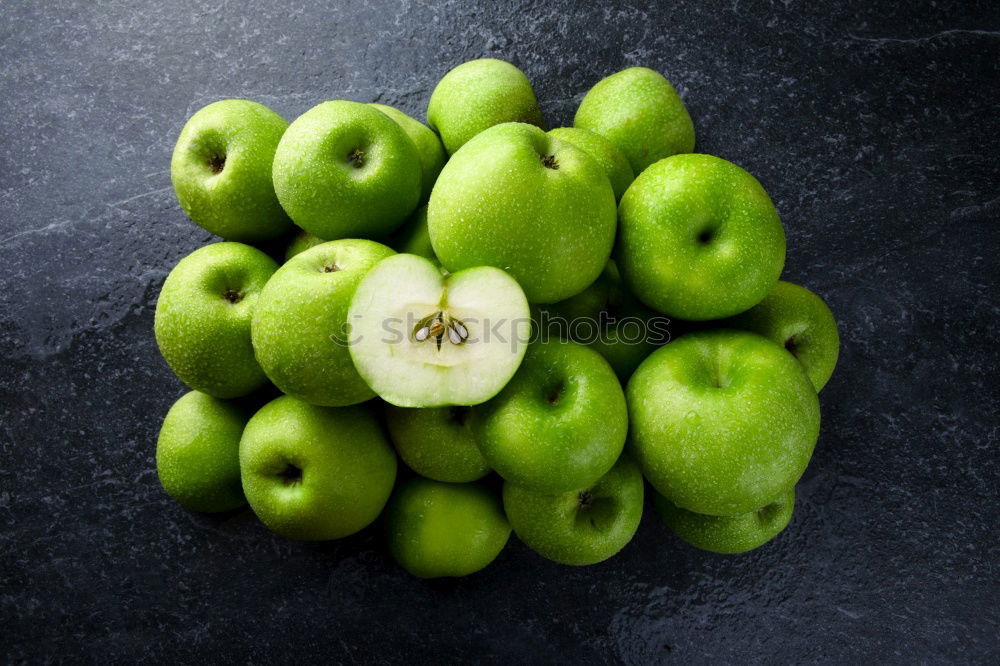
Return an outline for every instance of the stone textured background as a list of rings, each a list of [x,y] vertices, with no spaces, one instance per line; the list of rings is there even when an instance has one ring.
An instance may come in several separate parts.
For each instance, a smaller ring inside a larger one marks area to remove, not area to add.
[[[294,2],[5,2],[0,22],[0,654],[5,662],[75,655],[87,661],[290,661],[323,656],[339,663],[438,659],[469,662],[678,663],[844,661],[997,663],[998,655],[998,428],[1000,188],[1000,9],[995,2],[851,2],[607,3],[602,7],[565,0],[483,3],[356,2],[325,6]],[[582,570],[550,564],[513,539],[494,566],[465,580],[421,582],[397,569],[372,529],[342,542],[298,545],[268,534],[247,512],[222,520],[190,514],[166,498],[154,474],[154,444],[161,417],[184,389],[158,356],[151,330],[158,288],[176,260],[213,239],[186,219],[172,195],[168,168],[173,141],[187,117],[206,103],[231,96],[259,100],[291,119],[323,99],[387,102],[421,118],[435,81],[456,63],[487,55],[511,60],[531,78],[550,126],[568,124],[583,93],[601,77],[630,65],[650,65],[674,81],[696,121],[699,150],[731,159],[756,175],[772,195],[787,227],[789,253],[784,277],[824,295],[841,323],[841,365],[822,395],[824,428],[790,528],[773,543],[744,557],[715,556],[686,547],[647,514],[637,538],[616,559]]]

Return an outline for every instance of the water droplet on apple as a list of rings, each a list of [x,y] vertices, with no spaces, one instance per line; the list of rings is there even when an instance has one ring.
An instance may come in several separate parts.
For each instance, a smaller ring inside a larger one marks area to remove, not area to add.
[[[694,424],[698,423],[700,419],[698,413],[694,411],[689,411],[685,416],[685,420],[689,423]]]

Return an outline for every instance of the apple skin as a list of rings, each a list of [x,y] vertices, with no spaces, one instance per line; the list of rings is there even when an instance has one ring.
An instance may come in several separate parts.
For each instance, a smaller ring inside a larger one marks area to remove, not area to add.
[[[371,102],[370,106],[382,112],[398,124],[404,131],[414,144],[418,152],[422,176],[422,181],[420,204],[426,203],[437,177],[447,160],[447,155],[441,142],[437,135],[427,126],[393,107]]]
[[[203,107],[186,122],[175,145],[171,161],[171,180],[180,205],[192,220],[207,231],[232,241],[253,242],[275,238],[291,228],[291,221],[278,202],[271,180],[272,162],[279,142],[288,125],[287,121],[266,106],[247,100],[222,100]]]
[[[428,224],[433,250],[445,268],[454,271],[485,265],[503,268],[517,280],[531,303],[553,303],[578,294],[597,278],[608,262],[617,226],[614,193],[603,170],[591,157],[571,144],[550,136],[536,127],[520,123],[506,123],[483,131],[452,157],[441,172],[428,205]]]
[[[439,263],[434,253],[429,234],[427,222],[427,206],[421,206],[414,213],[409,220],[385,242],[399,253],[412,254],[423,257],[437,264]]]
[[[299,227],[326,240],[354,237],[375,238],[387,235],[397,228],[415,209],[420,199],[422,174],[419,154],[416,147],[401,127],[382,112],[365,104],[346,101],[332,101],[319,104],[298,117],[288,128],[277,147],[272,174],[276,194],[283,208]]]
[[[415,472],[430,479],[443,482],[462,483],[478,480],[487,474],[491,469],[477,447],[471,426],[470,407],[402,408],[387,404],[385,412],[385,422],[398,455]]]
[[[722,554],[737,554],[752,550],[765,544],[786,528],[792,516],[795,502],[795,489],[793,485],[760,509],[732,516],[714,516],[695,513],[679,507],[657,493],[653,497],[654,509],[663,522],[682,540],[699,549]]]
[[[345,406],[369,400],[375,395],[358,373],[351,359],[346,336],[348,307],[359,282],[379,261],[395,253],[391,248],[376,242],[362,239],[344,239],[321,244],[295,256],[277,270],[260,294],[252,321],[252,340],[257,360],[270,380],[283,392],[310,403],[325,406]]]
[[[504,61],[493,59],[480,59],[463,63],[450,70],[437,84],[430,98],[427,113],[428,125],[440,135],[449,156],[479,133],[495,125],[510,122],[521,122],[544,128],[541,111],[529,80],[517,67]]]
[[[499,499],[482,485],[475,483],[461,484],[443,483],[417,477],[401,483],[386,508],[385,524],[389,548],[396,561],[412,575],[422,578],[455,577],[470,575],[484,568],[496,559],[509,539],[511,529]]]
[[[640,468],[628,455],[623,455],[611,470],[595,482],[582,489],[552,494],[540,493],[507,481],[503,487],[504,509],[518,538],[540,555],[559,563],[579,566],[595,564],[615,555],[630,542],[636,532],[642,515],[644,486]]]
[[[657,161],[676,154],[693,152],[695,143],[695,132],[691,118],[682,100],[667,79],[653,70],[642,67],[632,67],[603,78],[586,93],[574,117],[574,126],[588,130],[605,137],[625,154],[636,176]]]
[[[659,346],[669,341],[671,333],[670,320],[655,313],[632,296],[625,287],[612,260],[598,279],[582,292],[562,302],[540,307],[548,312],[548,321],[555,332],[565,338],[589,346],[599,352],[609,363],[621,381],[625,382],[643,360]],[[555,328],[553,317],[562,319],[558,326],[566,328]]]
[[[634,174],[626,155],[607,139],[602,136],[581,128],[564,127],[548,131],[549,135],[572,144],[582,150],[595,160],[604,170],[612,187],[617,202],[634,180]]]
[[[785,260],[785,236],[780,218],[765,190],[753,176],[734,164],[710,155],[691,154],[674,156],[658,162],[639,175],[622,198],[619,209],[619,236],[615,259],[630,290],[647,305],[671,317],[696,321],[719,319],[743,312],[760,302],[777,282]]]
[[[239,442],[248,417],[237,405],[197,391],[191,391],[180,398],[168,411],[160,431],[156,448],[157,473],[162,486],[169,496],[187,509],[200,512],[223,512],[238,508],[246,504],[241,484],[239,464]]]
[[[559,492],[584,488],[605,474],[619,457],[624,446],[628,425],[625,397],[616,375],[601,355],[592,349],[570,342],[531,343],[518,372],[496,397],[472,409],[472,424],[478,446],[488,464],[506,480],[541,492]]]
[[[326,242],[321,238],[300,229],[293,237],[286,250],[284,258],[286,262],[295,256],[311,248]]]
[[[254,357],[250,334],[250,323],[259,294],[278,265],[260,250],[240,243],[220,242],[196,250],[180,261],[166,278],[157,303],[154,322],[155,337],[162,355],[175,374],[189,387],[219,398],[233,398],[248,394],[266,383],[266,376]]]
[[[788,282],[778,281],[765,298],[751,309],[727,321],[726,325],[759,334],[786,348],[798,359],[818,392],[824,387],[832,374],[837,362],[840,344],[836,320],[825,302],[817,295],[805,288]]]
[[[676,505],[696,513],[729,516],[756,510],[796,483],[807,466],[819,434],[820,412],[816,392],[800,364],[787,351],[759,335],[737,330],[713,330],[684,335],[654,352],[641,364],[630,379],[626,391],[630,420],[629,447],[652,486]]]
[[[378,517],[389,497],[396,477],[396,457],[377,420],[366,406],[326,407],[311,405],[290,396],[282,396],[265,405],[248,422],[240,442],[239,458],[244,492],[251,507],[264,525],[278,534],[290,539],[316,541],[342,538],[363,529]]]

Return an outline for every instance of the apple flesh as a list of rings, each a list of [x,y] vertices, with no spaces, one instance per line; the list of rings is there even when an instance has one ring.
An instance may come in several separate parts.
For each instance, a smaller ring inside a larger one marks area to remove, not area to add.
[[[171,180],[180,205],[188,216],[202,228],[227,240],[253,242],[276,238],[291,227],[291,222],[279,203],[271,181],[272,164],[278,144],[288,125],[284,119],[266,106],[246,100],[222,100],[202,108],[189,119],[176,142],[171,161]]]
[[[333,408],[311,405],[290,396],[282,396],[265,405],[248,422],[240,442],[239,456],[243,487],[247,500],[257,516],[269,529],[287,538],[314,541],[336,539],[355,533],[375,521],[389,497],[396,477],[396,457],[375,417],[363,406]]]
[[[454,484],[415,478],[402,483],[394,494],[386,510],[385,524],[390,550],[397,562],[412,575],[422,578],[453,577],[470,575],[486,567],[498,556],[508,541],[511,529],[499,499],[478,483]]]
[[[489,472],[490,468],[477,447],[471,426],[470,407],[404,408],[388,405],[385,412],[385,421],[397,453],[412,470],[429,479],[445,482],[463,483],[478,480]]]
[[[188,509],[201,512],[223,512],[238,508],[246,504],[240,480],[239,457],[239,443],[248,416],[235,404],[193,390],[180,398],[168,411],[160,431],[156,448],[157,473],[162,486],[170,497]]]
[[[687,334],[654,352],[636,369],[626,389],[630,420],[630,448],[653,487],[676,505],[695,513],[729,516],[757,510],[798,481],[809,461],[819,433],[820,415],[817,394],[800,364],[787,351],[759,335],[741,331],[717,330]]]
[[[382,260],[361,280],[347,313],[351,327],[350,354],[361,376],[384,401],[400,407],[430,407],[479,404],[494,396],[514,374],[523,358],[531,327],[528,305],[520,286],[501,269],[483,266],[445,275],[426,258],[402,253]]]
[[[347,341],[348,308],[354,292],[361,280],[378,262],[395,253],[390,248],[374,241],[358,239],[345,239],[321,244],[295,256],[277,270],[260,294],[252,321],[252,340],[257,359],[267,376],[282,392],[314,404],[328,406],[345,406],[369,400],[375,395],[358,374],[351,359]]]
[[[650,307],[672,317],[698,321],[724,318],[744,311],[759,303],[776,283],[784,264],[786,244],[783,227],[775,207],[759,182],[737,165],[709,155],[692,154],[672,156],[653,165],[638,176],[621,200],[619,211],[620,226],[616,260],[630,291]]]
[[[514,65],[497,59],[480,59],[466,62],[452,69],[438,82],[430,98],[427,113],[428,124],[440,135],[448,154],[453,154],[476,135],[492,126],[509,122],[519,122],[544,127],[541,111],[530,83],[526,76]]]
[[[452,157],[441,172],[428,205],[428,226],[434,253],[448,270],[455,271],[478,266],[502,267],[517,280],[531,303],[553,303],[578,294],[597,278],[609,259],[617,225],[614,193],[602,168],[583,151],[528,124],[508,123],[483,131]]]
[[[714,516],[695,513],[679,507],[661,495],[654,493],[654,509],[664,523],[682,540],[699,549],[722,554],[738,554],[757,548],[770,541],[786,527],[792,517],[795,501],[795,488],[791,487],[757,510],[731,516]]]
[[[839,354],[839,337],[836,320],[824,301],[817,295],[805,288],[788,282],[779,281],[763,300],[751,309],[729,320],[727,325],[759,334],[784,347],[798,359],[818,392],[824,387],[831,376],[836,365]]]
[[[656,71],[642,67],[632,67],[602,79],[585,95],[575,115],[574,126],[592,131],[607,138],[626,155],[636,176],[657,161],[676,154],[693,152],[695,142],[695,133],[693,123],[683,102],[669,81]]]
[[[477,443],[486,461],[506,480],[531,489],[546,492],[557,492],[582,488],[594,482],[612,467],[623,449],[628,427],[625,399],[620,383],[610,366],[596,351],[572,342],[551,342],[531,344],[519,371],[496,398],[472,410],[472,421]]]
[[[510,482],[504,483],[503,494],[504,508],[516,535],[534,551],[549,559],[560,563],[579,566],[595,564],[613,556],[629,543],[637,530],[642,515],[644,486],[641,471],[634,461],[625,454],[608,472],[595,482],[583,488],[561,493],[541,493]]]
[[[373,238],[387,235],[397,228],[416,208],[421,194],[421,165],[417,148],[399,125],[383,113],[368,105],[349,101],[330,101],[315,106],[294,120],[282,137],[275,153],[272,174],[275,191],[283,208],[299,227],[323,239],[330,240],[352,237]]]
[[[251,319],[260,293],[278,265],[260,250],[240,243],[222,242],[200,248],[181,260],[165,279],[155,310],[154,331],[160,352],[175,374],[190,387],[218,398],[231,398],[245,395],[264,385],[267,379],[254,355],[250,331]]]

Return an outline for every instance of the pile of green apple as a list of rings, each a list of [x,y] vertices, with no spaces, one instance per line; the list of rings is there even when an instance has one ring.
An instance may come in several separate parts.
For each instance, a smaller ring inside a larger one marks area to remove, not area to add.
[[[456,66],[436,85],[427,108],[427,126],[386,105],[324,101],[290,123],[254,101],[226,100],[207,105],[187,121],[173,151],[171,177],[181,207],[196,224],[223,238],[184,257],[166,278],[155,311],[155,338],[168,365],[190,389],[167,413],[156,447],[157,473],[167,493],[190,510],[223,513],[248,504],[266,527],[293,540],[345,538],[382,518],[390,552],[406,570],[420,577],[461,576],[480,570],[496,558],[513,532],[531,549],[556,562],[586,566],[612,557],[632,539],[642,515],[647,481],[656,513],[682,539],[709,552],[736,553],[759,547],[784,529],[793,514],[796,484],[809,462],[820,428],[818,393],[832,373],[840,347],[835,320],[822,299],[801,287],[779,280],[786,253],[783,225],[767,193],[753,175],[718,157],[694,153],[694,126],[680,97],[664,76],[645,68],[628,68],[597,83],[583,98],[571,127],[546,130],[529,79],[510,63],[485,58]],[[576,325],[545,335],[552,320],[594,323],[598,336],[584,336]],[[671,341],[653,334],[667,321],[688,331]],[[249,410],[260,391],[283,394]]]

